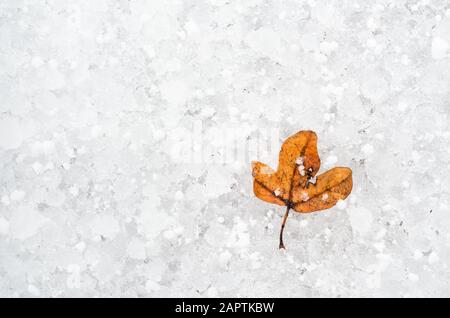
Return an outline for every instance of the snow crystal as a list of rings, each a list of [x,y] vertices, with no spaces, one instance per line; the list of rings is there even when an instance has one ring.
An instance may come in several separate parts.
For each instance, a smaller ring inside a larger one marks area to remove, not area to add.
[[[369,144],[365,144],[362,148],[363,149],[361,149],[363,153],[367,156],[372,154],[375,151],[373,146]]]
[[[84,251],[86,248],[86,244],[83,242],[81,242],[75,245],[75,249],[76,249],[80,252],[84,252]]]
[[[163,237],[168,240],[171,241],[175,239],[176,237],[176,233],[174,231],[170,230],[167,230],[163,232]]]
[[[413,282],[417,282],[419,280],[419,276],[417,274],[413,273],[408,273],[408,279],[412,281]]]
[[[280,196],[281,192],[282,191],[278,188],[274,190],[275,197],[276,196]]]
[[[145,288],[147,292],[154,292],[160,290],[161,287],[160,286],[158,282],[155,282],[151,280],[147,280],[145,284]]]
[[[338,209],[342,210],[346,208],[347,204],[345,200],[341,200],[341,199],[337,201],[336,206]]]
[[[334,165],[338,162],[338,158],[334,155],[331,155],[327,157],[325,161],[325,165],[326,167],[330,167]]]
[[[68,192],[72,195],[76,197],[79,193],[79,187],[76,185],[71,186],[68,190]]]
[[[315,185],[317,181],[317,176],[315,176],[311,178],[308,180],[309,183]]]
[[[10,204],[10,200],[9,196],[5,195],[2,196],[0,201],[1,201],[3,205],[8,206]]]
[[[37,68],[43,65],[44,63],[41,57],[37,56],[34,56],[31,61],[31,64],[32,66]]]
[[[414,259],[418,260],[419,259],[423,257],[423,253],[421,251],[417,250],[415,250],[413,255]]]
[[[232,257],[232,255],[228,250],[224,250],[219,256],[219,262],[220,262],[222,266],[227,266]]]
[[[178,201],[183,199],[184,195],[182,191],[177,191],[175,194],[175,200],[179,200]]]
[[[438,262],[439,260],[439,258],[436,252],[432,251],[428,257],[428,263],[433,264]]]
[[[40,292],[38,288],[35,285],[31,284],[29,284],[27,289],[29,293],[33,295],[34,296],[40,296]]]
[[[301,166],[298,166],[298,170],[301,176],[305,176],[305,167],[303,165],[299,165]]]
[[[303,164],[304,162],[304,158],[300,156],[298,157],[297,157],[295,162],[298,167],[297,168],[301,176],[305,176],[305,168]]]
[[[138,231],[150,239],[153,239],[157,236],[170,225],[172,221],[169,217],[164,211],[159,209],[155,209],[154,205],[149,201],[145,201],[142,207],[142,211],[140,215],[137,219],[140,231]]]
[[[447,56],[447,52],[449,48],[449,43],[445,40],[439,37],[435,37],[432,41],[431,50],[432,57],[435,59],[441,59],[446,57]]]
[[[247,247],[250,243],[250,237],[248,231],[248,227],[246,223],[242,222],[243,221],[239,218],[235,220],[235,224],[232,229],[230,235],[228,239],[227,246],[229,247],[240,248],[238,249]]]
[[[308,221],[306,220],[301,220],[300,223],[301,228],[302,227],[306,227],[308,225]]]
[[[114,217],[110,215],[98,215],[93,218],[89,225],[91,229],[93,235],[100,236],[111,239],[115,237],[119,233],[120,229],[118,221]]]
[[[215,298],[219,296],[218,290],[214,287],[213,286],[209,288],[208,288],[207,292],[207,296],[211,298]]]

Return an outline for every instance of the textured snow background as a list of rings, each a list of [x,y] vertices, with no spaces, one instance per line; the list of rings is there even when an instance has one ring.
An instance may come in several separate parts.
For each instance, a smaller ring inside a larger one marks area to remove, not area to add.
[[[0,6],[0,296],[298,296],[450,296],[450,174],[450,6],[446,0],[392,1],[237,1],[229,0],[207,1],[24,1],[2,0]],[[291,214],[285,231],[286,252],[278,250],[278,232],[283,208],[260,201],[253,196],[250,160],[260,160],[276,167],[280,143],[288,136],[304,128],[317,131],[323,171],[336,165],[352,167],[355,187],[346,202],[325,212],[306,215]],[[172,150],[188,145],[194,154],[206,151],[200,161]],[[253,149],[269,140],[273,144],[266,152]],[[224,150],[246,155],[224,160]]]

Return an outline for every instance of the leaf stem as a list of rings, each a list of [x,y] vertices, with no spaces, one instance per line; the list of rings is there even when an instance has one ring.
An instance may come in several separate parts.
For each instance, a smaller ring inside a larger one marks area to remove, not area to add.
[[[291,208],[289,204],[283,217],[280,231],[279,244],[279,249],[285,249],[285,247],[283,241],[283,233],[286,221],[288,217],[290,209]]]

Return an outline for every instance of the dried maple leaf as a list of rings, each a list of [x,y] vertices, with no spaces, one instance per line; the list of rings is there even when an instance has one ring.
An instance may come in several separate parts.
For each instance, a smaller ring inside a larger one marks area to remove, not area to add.
[[[252,162],[252,172],[254,179],[254,193],[261,200],[287,207],[281,224],[279,248],[285,248],[283,241],[283,232],[287,218],[291,209],[297,212],[306,213],[327,209],[335,205],[339,199],[345,199],[350,193],[352,189],[352,170],[344,167],[337,167],[315,177],[320,167],[320,160],[317,150],[317,135],[312,131],[301,131],[286,139],[281,148],[277,172],[261,162]]]

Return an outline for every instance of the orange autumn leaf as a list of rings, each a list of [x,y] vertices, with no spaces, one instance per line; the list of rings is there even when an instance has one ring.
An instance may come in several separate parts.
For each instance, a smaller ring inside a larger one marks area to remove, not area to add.
[[[302,213],[307,213],[327,209],[335,205],[337,201],[345,199],[350,193],[352,189],[352,170],[344,167],[336,167],[316,177],[320,167],[320,159],[317,150],[317,135],[312,131],[301,131],[285,140],[280,150],[278,167],[276,171],[261,162],[252,162],[252,172],[254,179],[254,193],[258,198],[267,202],[287,207],[281,226],[279,247],[284,249],[283,238],[283,231],[290,209]]]

